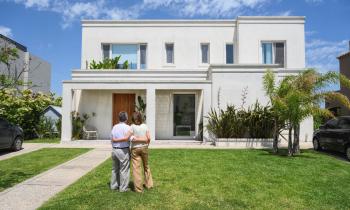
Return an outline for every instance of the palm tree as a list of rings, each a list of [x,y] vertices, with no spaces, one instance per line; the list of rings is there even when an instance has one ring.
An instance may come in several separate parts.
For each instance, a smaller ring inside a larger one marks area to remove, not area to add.
[[[350,109],[350,102],[347,97],[340,93],[327,90],[326,89],[329,85],[337,83],[338,81],[350,89],[350,80],[344,76],[336,72],[329,72],[325,74],[321,74],[313,69],[308,69],[296,75],[290,75],[285,77],[276,85],[274,73],[269,69],[264,76],[264,80],[263,82],[265,91],[271,102],[275,115],[275,125],[274,152],[278,151],[277,145],[279,136],[281,129],[286,128],[288,129],[288,154],[291,156],[300,152],[299,143],[300,123],[305,119],[316,115],[328,117],[334,117],[332,112],[319,106],[320,102],[326,99],[339,101],[341,104]],[[294,130],[293,141],[292,138],[292,133]]]

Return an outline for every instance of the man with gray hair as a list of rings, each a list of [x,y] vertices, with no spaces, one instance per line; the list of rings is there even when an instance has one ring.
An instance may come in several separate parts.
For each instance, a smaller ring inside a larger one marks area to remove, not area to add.
[[[128,114],[125,112],[120,112],[118,116],[119,123],[114,126],[111,132],[112,140],[111,139],[112,145],[112,158],[113,162],[112,169],[112,174],[111,178],[110,187],[113,190],[118,190],[121,192],[125,192],[129,190],[128,188],[130,175],[130,156],[128,132],[130,131],[130,126],[126,124],[128,119]]]

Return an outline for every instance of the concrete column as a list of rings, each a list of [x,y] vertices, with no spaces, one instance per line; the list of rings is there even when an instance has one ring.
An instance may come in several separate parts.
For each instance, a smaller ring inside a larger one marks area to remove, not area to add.
[[[66,141],[71,141],[72,139],[72,125],[71,112],[73,95],[73,91],[69,86],[68,84],[63,84],[62,101],[62,122],[61,127],[62,125],[61,138],[61,142]]]
[[[154,141],[155,139],[155,130],[156,106],[155,88],[148,88],[146,91],[146,121],[148,127],[150,131],[151,137],[151,141]]]
[[[202,89],[203,101],[203,142],[211,141],[211,139],[208,132],[206,128],[207,123],[208,125],[208,119],[205,117],[207,117],[209,112],[210,112],[212,100],[211,88],[209,87],[204,87],[206,88]]]

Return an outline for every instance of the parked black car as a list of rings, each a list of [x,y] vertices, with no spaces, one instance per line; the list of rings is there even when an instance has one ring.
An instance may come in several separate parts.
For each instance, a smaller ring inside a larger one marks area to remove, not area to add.
[[[9,148],[15,151],[22,149],[23,137],[23,131],[21,127],[12,124],[6,120],[2,118],[0,118],[0,149],[9,149]]]
[[[350,116],[344,116],[329,120],[327,123],[320,127],[320,129],[314,132],[313,143],[314,149],[317,150],[325,149],[345,153],[348,159],[350,160]]]

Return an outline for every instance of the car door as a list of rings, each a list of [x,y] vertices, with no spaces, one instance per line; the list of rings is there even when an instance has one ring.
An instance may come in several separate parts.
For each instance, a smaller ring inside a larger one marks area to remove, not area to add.
[[[338,119],[334,119],[330,120],[326,123],[325,128],[320,138],[320,146],[331,150],[332,148],[332,139],[334,134],[334,130],[337,128],[338,124]]]
[[[5,120],[0,118],[0,148],[6,148],[10,146],[12,138],[11,125]]]
[[[350,119],[344,118],[339,120],[338,128],[336,133],[335,134],[334,146],[334,150],[341,152],[344,152],[345,146],[347,142],[350,135]]]

